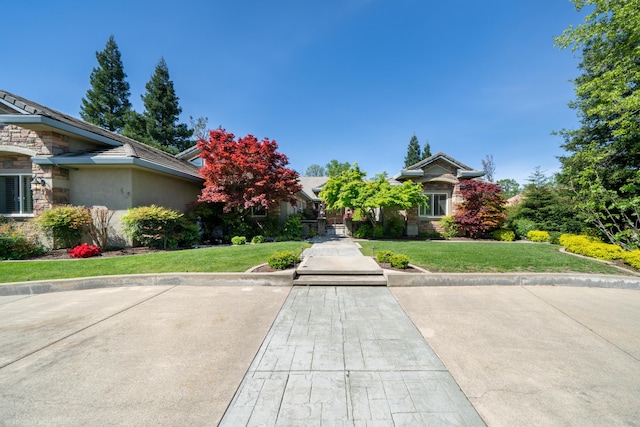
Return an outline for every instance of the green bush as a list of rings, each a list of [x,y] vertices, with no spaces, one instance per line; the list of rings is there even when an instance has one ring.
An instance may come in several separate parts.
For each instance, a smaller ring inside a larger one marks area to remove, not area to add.
[[[383,251],[378,251],[375,256],[378,263],[379,262],[380,263],[389,262],[390,257],[395,254],[391,251],[387,250],[381,250]]]
[[[0,222],[0,259],[10,260],[15,259],[23,259],[42,254],[46,252],[45,248],[37,242],[37,235],[26,227],[22,227],[16,226],[12,223]]]
[[[269,266],[275,269],[282,270],[294,265],[295,263],[299,263],[300,259],[298,255],[291,251],[284,251],[273,254],[269,257],[267,261]]]
[[[458,236],[459,230],[458,225],[452,216],[444,216],[440,219],[439,224],[443,230],[442,237],[449,239]]]
[[[401,269],[405,269],[408,267],[409,263],[409,257],[403,254],[393,254],[390,258],[389,260],[391,267]]]
[[[515,234],[512,230],[506,229],[498,229],[493,232],[492,235],[495,240],[501,241],[505,241],[510,242],[515,240]]]
[[[81,242],[83,231],[92,221],[91,215],[89,210],[82,206],[76,206],[67,205],[56,207],[52,209],[44,211],[36,220],[38,224],[52,240],[53,248],[72,248],[76,246]]]
[[[152,248],[165,248],[177,246],[180,229],[182,214],[171,209],[152,205],[129,209],[122,217],[125,233],[144,246]]]
[[[369,222],[363,222],[359,224],[359,226],[354,233],[354,237],[357,238],[362,239],[369,238],[373,237],[373,228]]]
[[[385,236],[392,238],[398,238],[402,236],[404,232],[405,225],[403,219],[398,216],[393,216],[388,219],[386,226],[385,233],[384,231]]]
[[[527,219],[518,219],[513,221],[512,227],[518,239],[522,239],[526,238],[528,232],[536,229],[537,225],[534,221]]]
[[[373,229],[373,238],[380,238],[384,237],[384,229],[382,225],[381,224],[377,224]]]
[[[532,230],[527,233],[527,237],[530,241],[535,242],[549,242],[551,241],[551,237],[548,232],[539,230]]]
[[[260,235],[256,235],[251,239],[251,243],[256,244],[264,243],[264,236]]]
[[[242,245],[246,244],[246,237],[242,236],[236,236],[232,237],[231,241],[233,245]]]
[[[287,240],[302,240],[303,236],[302,216],[298,214],[290,216],[285,222],[282,229],[281,234]]]
[[[559,239],[562,234],[561,232],[554,231],[550,231],[552,232],[549,232],[550,239],[550,243],[555,245],[559,245]]]

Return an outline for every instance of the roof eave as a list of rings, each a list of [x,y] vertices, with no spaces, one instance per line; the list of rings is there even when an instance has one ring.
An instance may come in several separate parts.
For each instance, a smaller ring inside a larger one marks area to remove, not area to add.
[[[47,157],[31,157],[33,163],[41,165],[70,166],[95,165],[118,166],[136,166],[180,177],[198,182],[204,181],[203,178],[173,169],[135,157],[62,157],[51,156]]]
[[[32,128],[37,128],[42,126],[55,129],[61,133],[75,136],[90,141],[100,142],[110,146],[122,146],[121,142],[103,136],[56,120],[42,115],[0,115],[0,123],[15,125],[28,129]]]
[[[397,174],[393,176],[393,179],[400,180],[398,179],[417,178],[424,176],[424,171],[422,170],[402,170]]]

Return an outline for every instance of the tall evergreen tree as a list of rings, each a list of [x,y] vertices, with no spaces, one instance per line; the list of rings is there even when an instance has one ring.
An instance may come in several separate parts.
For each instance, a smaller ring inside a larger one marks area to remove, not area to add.
[[[144,104],[145,110],[141,115],[134,113],[125,130],[125,135],[136,139],[171,153],[176,153],[184,150],[192,145],[191,137],[194,132],[185,123],[178,123],[182,110],[178,103],[179,99],[176,95],[173,83],[170,79],[168,67],[163,57],[156,66],[154,74],[146,85],[146,93],[141,96]]]
[[[426,141],[422,155],[422,159],[425,159],[432,156],[430,145],[428,141]]]
[[[421,157],[420,145],[418,139],[414,133],[408,144],[407,153],[404,160],[405,164],[405,169],[423,159]]]
[[[122,131],[125,125],[126,117],[131,108],[129,100],[130,92],[129,83],[125,80],[126,76],[121,59],[121,55],[113,35],[111,35],[103,51],[95,53],[99,66],[93,69],[90,76],[91,89],[87,90],[86,97],[82,99],[80,114],[81,118],[86,121],[112,131],[118,132]]]

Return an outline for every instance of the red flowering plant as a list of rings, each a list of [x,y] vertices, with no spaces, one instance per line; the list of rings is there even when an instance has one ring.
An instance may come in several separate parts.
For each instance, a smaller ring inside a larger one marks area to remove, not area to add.
[[[70,255],[71,258],[87,258],[99,255],[100,253],[100,248],[96,245],[90,245],[83,243],[67,251]]]

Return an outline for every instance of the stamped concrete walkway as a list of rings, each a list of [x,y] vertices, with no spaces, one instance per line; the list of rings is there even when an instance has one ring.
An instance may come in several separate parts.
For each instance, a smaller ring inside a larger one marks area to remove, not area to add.
[[[229,426],[401,426],[445,425],[484,426],[483,422],[458,385],[387,288],[371,287],[315,286],[293,288],[233,399],[220,425]],[[350,258],[349,268],[357,269],[367,261],[349,239],[316,244],[305,255],[334,257],[336,253]],[[315,265],[330,265],[326,259]]]

